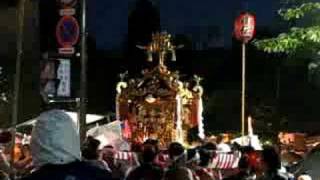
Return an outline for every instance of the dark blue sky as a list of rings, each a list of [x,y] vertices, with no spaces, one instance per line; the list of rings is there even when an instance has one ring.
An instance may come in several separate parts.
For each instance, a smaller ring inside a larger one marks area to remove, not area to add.
[[[231,40],[231,36],[234,17],[242,10],[247,7],[252,12],[256,13],[257,17],[257,25],[262,26],[267,26],[271,25],[277,10],[279,7],[279,0],[269,0],[265,1],[259,0],[197,0],[156,0],[159,2],[161,22],[163,28],[174,34],[183,32],[186,27],[191,26],[203,26],[214,25],[218,26],[223,30],[226,43]],[[119,47],[124,40],[126,33],[127,35],[128,22],[127,20],[129,7],[133,0],[116,0],[112,1],[98,0],[90,0],[89,3],[88,24],[90,33],[96,37],[98,49],[111,49]]]

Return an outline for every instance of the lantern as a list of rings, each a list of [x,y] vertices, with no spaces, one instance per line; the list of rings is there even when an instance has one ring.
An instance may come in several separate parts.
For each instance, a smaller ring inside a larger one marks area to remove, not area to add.
[[[234,25],[234,34],[236,38],[244,43],[246,43],[250,40],[252,39],[255,34],[255,30],[256,20],[255,16],[249,13],[245,12],[243,13],[241,13],[236,19]]]

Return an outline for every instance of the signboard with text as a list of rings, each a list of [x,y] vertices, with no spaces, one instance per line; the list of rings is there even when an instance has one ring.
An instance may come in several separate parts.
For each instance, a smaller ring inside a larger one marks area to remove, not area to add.
[[[66,59],[59,59],[60,62],[59,67],[57,71],[57,78],[59,81],[59,85],[57,91],[57,96],[64,97],[70,97],[71,93],[71,65],[70,60]]]

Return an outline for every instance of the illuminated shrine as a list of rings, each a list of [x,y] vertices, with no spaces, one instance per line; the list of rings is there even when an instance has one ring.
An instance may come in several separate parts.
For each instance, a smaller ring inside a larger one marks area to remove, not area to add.
[[[200,85],[201,78],[195,75],[192,81],[186,82],[180,80],[180,76],[178,71],[171,72],[165,64],[166,56],[169,52],[174,62],[176,58],[175,51],[179,46],[174,46],[171,42],[171,36],[165,32],[160,33],[156,33],[152,35],[152,42],[147,46],[136,46],[139,48],[145,50],[148,56],[148,61],[152,61],[155,54],[158,62],[156,66],[150,69],[142,70],[141,77],[129,78],[127,72],[120,75],[121,81],[117,84],[116,107],[116,113],[117,119],[123,121],[124,126],[122,134],[127,139],[132,142],[142,142],[147,139],[157,139],[163,147],[172,142],[180,142],[186,144],[189,131],[193,128],[198,128],[198,137],[204,138],[202,111],[203,111],[202,100],[203,89]]]

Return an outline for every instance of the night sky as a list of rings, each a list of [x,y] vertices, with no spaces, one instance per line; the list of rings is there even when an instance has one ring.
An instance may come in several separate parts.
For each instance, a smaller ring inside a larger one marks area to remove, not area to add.
[[[187,33],[190,29],[195,31],[205,29],[210,26],[215,27],[222,32],[223,46],[208,52],[186,51],[178,54],[178,61],[170,68],[179,70],[186,74],[198,74],[204,78],[203,85],[205,92],[204,102],[208,111],[206,118],[208,129],[237,129],[240,117],[240,87],[241,78],[240,47],[232,38],[232,33],[234,20],[241,12],[246,10],[256,15],[257,23],[257,37],[271,37],[283,30],[279,25],[279,20],[277,12],[281,5],[282,0],[207,0],[152,0],[155,6],[159,8],[161,28],[174,35]],[[278,61],[273,61],[278,56],[265,54],[249,46],[248,50],[247,79],[248,89],[247,94],[249,107],[266,106],[274,108],[274,113],[267,117],[279,123],[282,116],[291,121],[308,120],[317,119],[317,115],[312,113],[318,107],[317,102],[319,98],[314,96],[317,92],[310,84],[306,76],[306,67],[282,67],[281,72],[281,87],[279,91],[281,95],[280,99],[275,99]],[[128,16],[130,11],[134,9],[135,0],[110,1],[96,0],[90,0],[88,10],[88,23],[89,33],[95,38],[98,50],[121,50],[128,34]],[[91,89],[99,89],[106,97],[100,98],[102,104],[114,98],[114,89],[119,67],[126,66],[131,74],[136,69],[128,65],[132,59],[124,57],[123,59],[113,59],[107,56],[101,56],[95,60],[101,68],[112,66],[114,71],[108,73],[103,71],[97,76],[106,82],[104,87],[96,85]],[[114,110],[114,104],[112,100],[106,108]],[[306,108],[299,106],[300,102],[307,102]],[[229,124],[225,124],[225,120],[233,124],[233,128]],[[108,61],[100,61],[104,58]],[[248,108],[250,112],[255,111]],[[109,81],[104,78],[109,77]],[[193,41],[197,41],[196,37]]]
[[[223,30],[224,34],[225,45],[228,46],[231,44],[231,36],[234,17],[239,14],[240,11],[247,9],[257,15],[257,26],[271,26],[278,8],[280,7],[279,0],[258,1],[256,0],[226,0],[222,1],[202,0],[198,1],[190,0],[156,0],[155,3],[160,8],[161,25],[163,30],[166,30],[173,34],[179,33],[183,33],[185,28],[191,26],[202,26],[215,25],[219,27]],[[133,0],[111,1],[89,0],[89,12],[88,25],[90,33],[97,39],[97,47],[100,49],[117,49],[124,40],[128,27],[128,12],[133,5]]]

